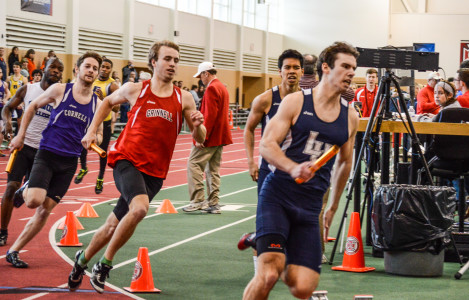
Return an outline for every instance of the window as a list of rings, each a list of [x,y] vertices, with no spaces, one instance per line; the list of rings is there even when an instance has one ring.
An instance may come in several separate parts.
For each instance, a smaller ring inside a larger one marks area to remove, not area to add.
[[[175,7],[175,1],[173,0],[138,0],[141,2],[147,3],[155,5],[169,8],[174,9]]]

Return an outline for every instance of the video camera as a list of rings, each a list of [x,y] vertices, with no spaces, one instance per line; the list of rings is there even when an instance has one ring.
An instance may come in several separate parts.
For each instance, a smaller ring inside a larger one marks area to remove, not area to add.
[[[360,55],[357,60],[357,66],[362,67],[369,67],[389,69],[405,69],[421,71],[437,71],[439,68],[439,53],[433,52],[425,52],[405,50],[395,49],[374,49],[358,47],[356,48]]]

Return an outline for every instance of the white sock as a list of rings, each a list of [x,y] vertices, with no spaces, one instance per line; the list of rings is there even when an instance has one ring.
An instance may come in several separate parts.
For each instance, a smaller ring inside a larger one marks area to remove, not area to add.
[[[257,274],[257,256],[253,256],[254,270],[255,274]]]

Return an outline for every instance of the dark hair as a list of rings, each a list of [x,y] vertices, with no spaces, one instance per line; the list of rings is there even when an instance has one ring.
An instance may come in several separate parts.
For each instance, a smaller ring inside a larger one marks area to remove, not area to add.
[[[454,77],[448,77],[447,80],[447,82],[454,82]]]
[[[158,60],[158,57],[159,49],[163,46],[169,47],[174,49],[179,52],[179,46],[175,43],[171,41],[166,40],[162,40],[164,41],[155,42],[152,46],[149,51],[148,58],[148,66],[151,71],[153,71],[152,60],[152,59],[156,61]]]
[[[466,87],[469,88],[469,68],[462,68],[457,71],[457,72],[459,75],[459,80],[460,80],[465,83]]]
[[[211,69],[206,71],[204,71],[212,75],[216,75],[217,74],[217,70],[215,69]]]
[[[49,50],[48,52],[48,56],[50,56],[53,52],[55,57],[55,51],[53,50]]]
[[[438,86],[441,86],[443,88],[443,92],[447,98],[447,100],[444,105],[440,105],[443,107],[446,107],[456,102],[455,96],[456,92],[456,89],[453,83],[444,80],[440,80],[435,86],[435,93],[437,92],[436,90]],[[451,88],[452,92],[451,91],[452,97],[450,97],[450,92],[447,91],[444,86],[447,85]]]
[[[460,65],[461,70],[463,68],[469,68],[469,59],[462,61]]]
[[[14,52],[16,49],[20,49],[16,46],[14,46],[11,51],[8,57],[9,57],[10,60],[10,57],[15,56],[17,57],[19,55],[15,55]]]
[[[40,74],[42,77],[43,73],[42,70],[38,69],[36,69],[32,71],[32,73],[31,77],[33,77],[37,74]]]
[[[304,63],[303,61],[304,67],[304,74],[309,75],[315,75],[316,73],[316,64],[318,59],[317,56],[310,54],[304,54],[303,57]],[[311,60],[306,58],[309,56],[313,57],[312,58]]]
[[[191,90],[196,89],[197,89],[197,85],[192,84],[194,85],[191,86]]]
[[[31,49],[27,50],[27,51],[24,57],[26,58],[30,58],[30,54],[35,54],[35,50],[34,49]]]
[[[100,55],[96,52],[92,51],[88,51],[80,57],[78,59],[76,64],[78,68],[80,67],[83,62],[86,58],[94,58],[98,63],[98,67],[100,67],[102,63],[102,59]]]
[[[358,59],[359,53],[356,48],[345,42],[336,42],[323,50],[319,56],[317,66],[317,70],[320,81],[322,77],[322,66],[325,62],[332,70],[334,67],[335,61],[337,58],[337,54],[340,53],[348,54],[352,55]]]
[[[284,59],[288,58],[292,58],[297,59],[300,61],[300,65],[302,69],[303,67],[303,56],[296,50],[290,49],[286,49],[288,50],[283,51],[281,55],[279,56],[278,61],[278,69],[280,69],[282,68]]]
[[[21,69],[21,63],[19,61],[15,61],[13,64],[13,66],[19,66]]]
[[[105,59],[104,57],[102,62],[106,62],[110,64],[112,69],[113,66],[113,63],[110,59],[106,58]]]
[[[372,68],[371,68],[367,70],[366,73],[367,74],[378,74],[378,71],[376,69]]]

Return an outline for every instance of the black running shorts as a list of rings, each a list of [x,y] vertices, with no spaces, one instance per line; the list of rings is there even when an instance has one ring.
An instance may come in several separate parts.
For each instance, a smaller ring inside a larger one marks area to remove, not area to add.
[[[113,173],[116,186],[121,194],[116,206],[113,211],[119,221],[126,215],[129,210],[129,205],[133,198],[138,195],[148,195],[150,203],[153,198],[154,198],[161,188],[163,183],[163,179],[151,176],[136,169],[132,163],[126,160],[118,160],[114,168]]]
[[[78,157],[68,157],[56,154],[47,150],[41,149],[37,152],[29,179],[29,188],[41,188],[47,190],[47,196],[54,200],[55,202],[59,203],[67,191],[75,173],[77,167]]]
[[[37,149],[31,147],[26,145],[21,149],[23,150],[18,151],[17,156],[14,163],[11,171],[8,175],[8,182],[12,181],[21,183],[24,177],[28,178],[32,168],[34,161],[35,156],[37,152]]]

